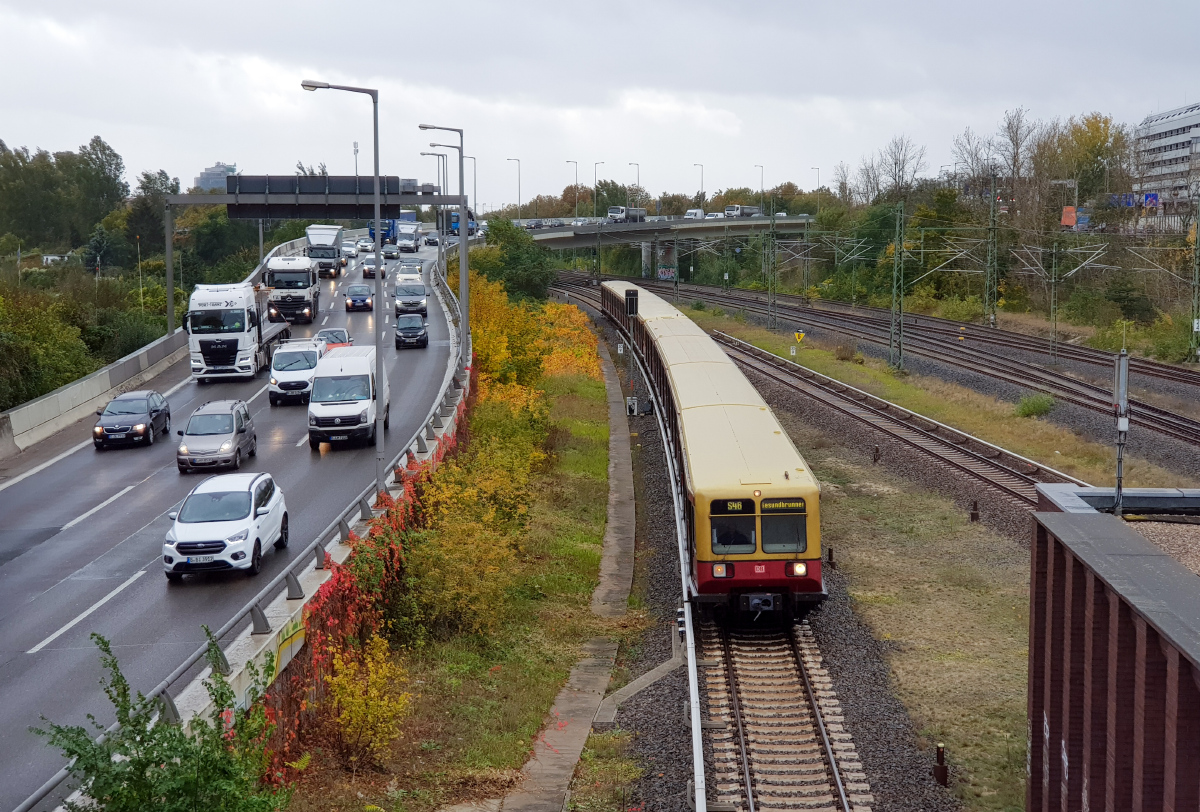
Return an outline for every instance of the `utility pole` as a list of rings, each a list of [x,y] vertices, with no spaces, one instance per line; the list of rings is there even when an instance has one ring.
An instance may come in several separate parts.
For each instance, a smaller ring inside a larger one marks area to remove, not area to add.
[[[700,163],[695,163],[694,166],[700,168],[700,198],[702,207],[705,203],[704,192],[704,166]]]
[[[1129,356],[1124,345],[1116,359],[1113,400],[1115,415],[1117,419],[1117,444],[1114,507],[1114,515],[1119,518],[1122,514],[1123,503],[1123,459],[1129,426],[1128,382]]]
[[[889,366],[896,370],[903,370],[903,238],[904,202],[897,204],[894,250],[892,303],[889,342]]]
[[[819,219],[820,209],[820,201],[821,187],[819,178],[820,172],[819,166],[810,168],[817,172],[817,216]]]
[[[135,235],[137,242],[138,262],[139,284],[139,295],[140,309],[144,312],[144,290],[140,244],[140,235]]]
[[[574,165],[575,173],[575,218],[578,219],[578,204],[579,200],[578,173],[578,162],[574,160],[567,160],[566,162]]]
[[[517,163],[518,175],[518,223],[519,225],[522,218],[521,205],[521,168],[520,159],[512,158],[508,158],[507,161],[514,161]]]
[[[1057,286],[1058,282],[1057,265],[1057,242],[1053,244],[1052,256],[1051,275],[1050,279],[1051,287],[1051,313],[1052,323],[1051,350],[1051,365],[1057,365],[1058,361],[1057,354],[1057,344],[1058,340],[1057,331]]]
[[[984,300],[984,308],[990,327],[997,327],[998,269],[997,222],[996,205],[996,176],[993,169],[991,177],[989,232],[987,262],[985,273]]]
[[[1191,360],[1200,360],[1200,215],[1200,196],[1194,193],[1193,204],[1193,221],[1195,232],[1193,247],[1192,294],[1191,314],[1192,320],[1192,330],[1190,337]]]
[[[359,146],[357,141],[353,141],[353,150],[355,166],[355,174],[357,179],[358,173],[358,162]]]
[[[765,170],[763,165],[755,165],[755,168],[760,168],[760,213],[764,212],[764,189],[765,183],[764,179],[765,175]]]
[[[604,161],[594,162],[594,174],[593,197],[593,219],[597,218],[598,186],[598,166],[604,164]],[[598,238],[598,246],[599,244],[599,236]]]

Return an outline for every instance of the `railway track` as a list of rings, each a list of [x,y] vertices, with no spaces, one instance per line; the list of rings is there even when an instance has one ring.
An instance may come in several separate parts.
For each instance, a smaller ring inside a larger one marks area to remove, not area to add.
[[[1061,401],[1107,415],[1112,415],[1111,393],[1106,389],[1066,377],[1060,373],[969,346],[948,335],[939,338],[905,335],[905,353],[939,362],[1028,389],[1046,393]],[[801,323],[809,324],[877,344],[888,345],[888,326],[857,315],[846,315],[780,303],[778,313]],[[1191,445],[1200,445],[1200,422],[1136,399],[1130,399],[1131,422],[1135,425]],[[692,287],[689,293],[712,303],[765,316],[767,312],[766,301],[745,292],[728,293],[713,289]],[[673,291],[673,285],[643,279],[639,284],[660,294]]]
[[[844,729],[841,708],[806,620],[780,629],[746,630],[722,628],[709,619],[699,622],[699,662],[702,685],[707,704],[715,798],[707,808],[729,812],[780,812],[796,810],[848,812],[867,807],[874,801],[852,739]]]
[[[1039,482],[1068,482],[1087,487],[1085,482],[898,406],[888,401],[820,374],[721,332],[714,332],[713,337],[740,366],[761,375],[782,386],[819,402],[836,411],[877,429],[885,435],[923,454],[938,464],[960,473],[996,491],[1009,501],[1026,508],[1036,507],[1038,500],[1036,487]],[[599,294],[589,287],[572,287],[563,289],[599,308]]]

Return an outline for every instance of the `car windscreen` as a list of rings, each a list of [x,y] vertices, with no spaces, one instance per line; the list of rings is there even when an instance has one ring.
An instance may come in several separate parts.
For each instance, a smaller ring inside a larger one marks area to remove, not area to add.
[[[425,297],[425,289],[423,285],[398,285],[395,292],[397,296],[410,297]]]
[[[314,349],[304,351],[280,351],[275,353],[272,366],[275,371],[292,371],[314,369],[317,363],[317,353]]]
[[[286,271],[271,271],[268,284],[273,287],[284,289],[304,289],[309,287],[310,277],[308,272]]]
[[[345,330],[322,330],[317,334],[317,338],[323,339],[328,343],[347,343],[349,339],[348,334]]]
[[[231,333],[245,332],[246,318],[244,309],[215,309],[213,310],[197,310],[189,313],[189,324],[191,333],[196,334]]]
[[[234,492],[221,492],[193,493],[186,500],[180,510],[177,520],[183,523],[196,523],[230,521],[246,518],[250,513],[251,497],[249,491],[236,491]]]
[[[370,399],[370,383],[368,375],[343,375],[321,376],[314,379],[313,388],[310,400],[314,403],[324,403],[344,401],[364,401]]]
[[[140,415],[148,413],[147,401],[143,398],[120,399],[111,401],[105,408],[103,414],[106,415]]]
[[[358,285],[354,286],[347,287],[347,296],[354,297],[369,296],[371,295],[371,291],[369,287],[364,285]]]
[[[337,255],[337,248],[330,246],[323,246],[317,247],[315,246],[308,249],[308,256],[311,258],[335,258]]]
[[[363,259],[362,262],[365,265],[369,266],[373,266],[377,264],[377,260],[375,256],[371,255]]]
[[[233,432],[233,418],[231,414],[201,414],[192,416],[185,431],[185,435],[198,436],[205,436],[229,434]]]
[[[417,315],[401,315],[396,318],[396,329],[409,328],[418,328],[423,326],[423,319]]]

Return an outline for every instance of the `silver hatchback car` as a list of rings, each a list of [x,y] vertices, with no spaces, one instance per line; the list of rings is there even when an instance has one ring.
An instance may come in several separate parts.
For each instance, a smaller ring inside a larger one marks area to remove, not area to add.
[[[255,428],[246,403],[240,400],[222,400],[205,403],[192,414],[185,429],[176,432],[182,439],[177,451],[177,464],[181,474],[197,469],[224,467],[240,468],[243,457],[254,457],[257,451],[257,438]]]

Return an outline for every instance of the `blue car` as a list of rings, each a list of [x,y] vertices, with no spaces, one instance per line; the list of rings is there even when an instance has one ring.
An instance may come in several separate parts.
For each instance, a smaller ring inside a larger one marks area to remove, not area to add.
[[[373,311],[373,290],[367,285],[350,285],[344,294],[346,298],[346,311],[359,310]]]

